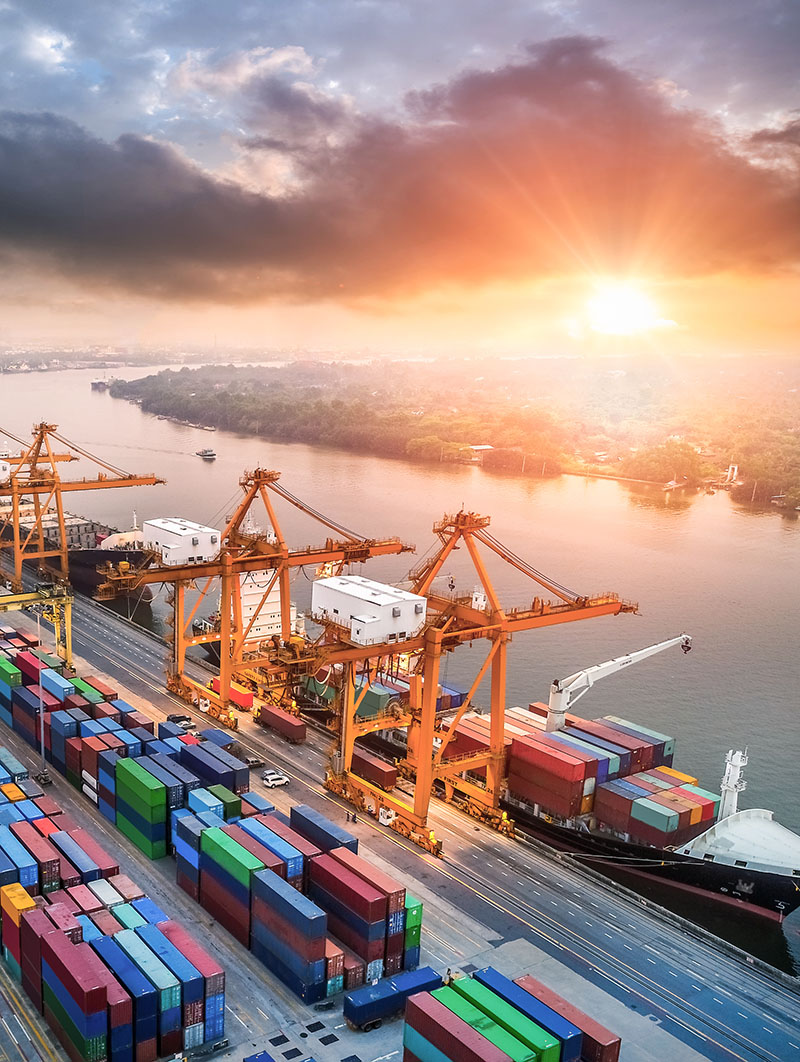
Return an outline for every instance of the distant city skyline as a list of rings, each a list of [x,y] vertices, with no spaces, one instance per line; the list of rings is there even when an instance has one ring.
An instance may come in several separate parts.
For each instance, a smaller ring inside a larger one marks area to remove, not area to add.
[[[0,10],[0,345],[212,345],[216,333],[220,347],[567,354],[597,351],[790,353],[796,348],[800,309],[797,287],[800,252],[799,6],[789,0],[640,1],[452,0],[375,3],[368,0],[272,0],[269,4],[134,0],[124,5],[7,1]]]

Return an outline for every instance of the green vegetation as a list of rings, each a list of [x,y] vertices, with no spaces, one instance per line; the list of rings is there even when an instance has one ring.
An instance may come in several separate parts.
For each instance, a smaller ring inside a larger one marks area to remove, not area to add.
[[[687,358],[655,363],[632,359],[444,359],[426,362],[377,360],[362,364],[298,361],[281,366],[237,367],[233,365],[171,370],[131,382],[115,381],[111,394],[139,403],[145,412],[284,442],[297,442],[427,462],[479,460],[488,470],[535,477],[578,472],[648,481],[661,485],[673,480],[694,487],[716,482],[729,464],[738,465],[740,483],[733,491],[738,500],[795,508],[800,502],[800,367],[792,359]]]

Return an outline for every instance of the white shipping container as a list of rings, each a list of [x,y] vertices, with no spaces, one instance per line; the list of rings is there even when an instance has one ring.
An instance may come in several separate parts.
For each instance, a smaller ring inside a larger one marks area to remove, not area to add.
[[[175,517],[154,519],[143,523],[142,532],[144,547],[152,550],[159,554],[164,564],[175,565],[212,560],[219,554],[221,534],[220,530]]]
[[[422,596],[359,576],[353,575],[316,580],[312,586],[312,613],[349,629],[351,641],[361,645],[400,642],[417,635],[424,625],[426,617],[426,599]]]

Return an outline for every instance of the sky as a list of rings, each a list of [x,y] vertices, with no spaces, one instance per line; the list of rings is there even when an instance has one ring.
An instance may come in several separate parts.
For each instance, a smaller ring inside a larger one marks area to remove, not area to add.
[[[795,351],[800,320],[800,5],[794,0],[264,0],[58,0],[0,0],[0,344],[197,345],[353,351],[565,354],[611,350],[758,353]]]

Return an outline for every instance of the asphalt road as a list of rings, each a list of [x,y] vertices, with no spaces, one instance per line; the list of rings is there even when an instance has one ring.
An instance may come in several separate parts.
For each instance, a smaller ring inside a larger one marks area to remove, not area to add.
[[[412,890],[427,892],[424,949],[436,965],[457,970],[486,949],[487,942],[474,927],[488,927],[494,936],[493,945],[522,938],[604,992],[705,1059],[800,1061],[800,994],[747,959],[683,931],[657,909],[565,864],[543,846],[509,841],[437,801],[432,811],[432,824],[445,846],[446,860],[436,860],[373,821],[362,818],[355,830],[369,850],[402,872]],[[206,719],[165,692],[161,683],[166,653],[164,645],[94,604],[78,598],[74,610],[74,652],[164,713],[179,706],[202,722]],[[313,732],[305,746],[291,746],[242,715],[241,742],[287,772],[293,780],[289,790],[269,794],[279,808],[301,801],[315,804],[336,818],[345,807],[321,787],[329,739]],[[255,1030],[248,1007],[244,1014],[254,1037],[269,1032],[270,1021]],[[439,910],[435,897],[445,897]],[[291,1009],[292,1000],[278,999]],[[211,935],[222,931],[209,925]]]

